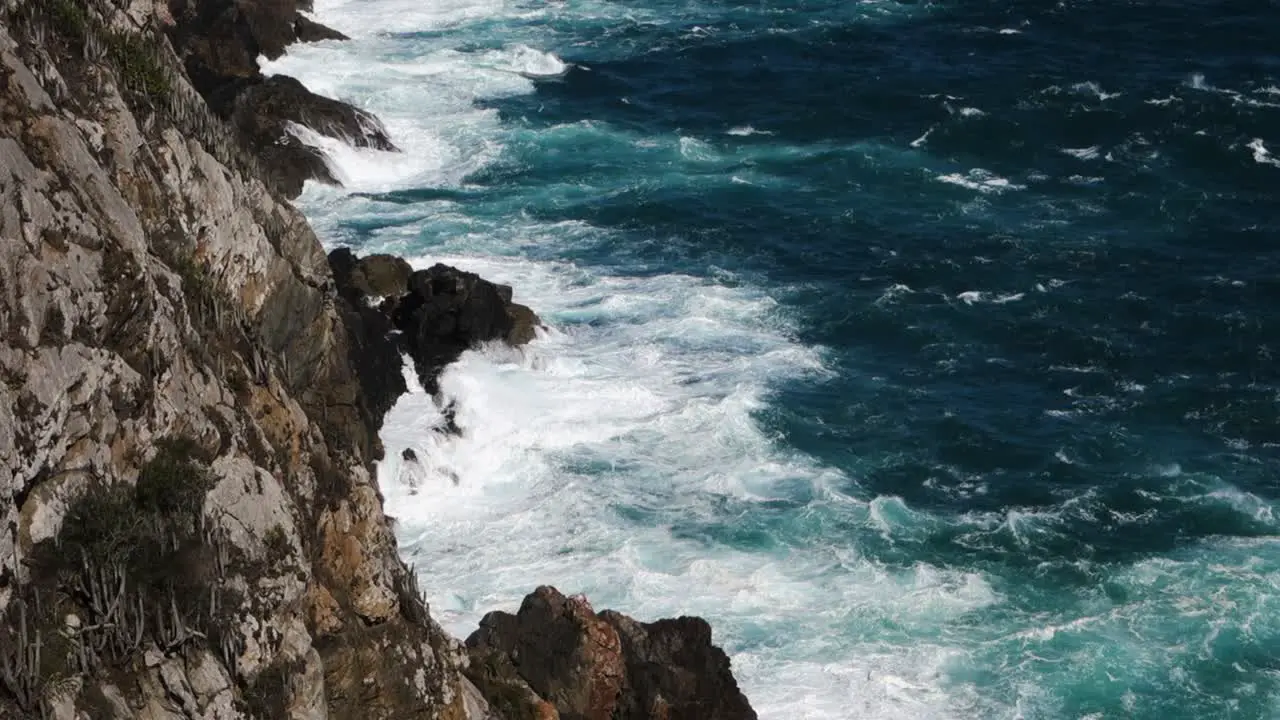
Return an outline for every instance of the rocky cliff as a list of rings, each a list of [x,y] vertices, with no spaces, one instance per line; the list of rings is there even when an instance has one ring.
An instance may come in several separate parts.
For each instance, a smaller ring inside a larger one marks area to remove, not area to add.
[[[463,350],[483,340],[527,342],[539,322],[531,310],[512,302],[512,290],[443,266],[413,272],[400,262],[326,253],[305,220],[286,200],[308,179],[333,181],[320,154],[286,131],[293,122],[360,144],[394,148],[375,119],[347,105],[312,95],[293,80],[262,78],[255,60],[299,39],[337,36],[303,16],[294,1],[9,0],[0,4],[0,647],[0,717],[113,718],[445,718],[552,717],[753,717],[703,624],[673,629],[559,610],[525,617],[515,635],[491,628],[469,649],[436,626],[397,550],[372,470],[382,451],[377,435],[382,416],[404,389],[399,356],[409,352],[425,387]],[[573,659],[543,670],[528,663],[544,622],[558,640],[546,653]],[[613,679],[590,688],[590,708],[562,688],[582,685],[584,672]],[[581,649],[603,636],[610,645],[605,657]]]

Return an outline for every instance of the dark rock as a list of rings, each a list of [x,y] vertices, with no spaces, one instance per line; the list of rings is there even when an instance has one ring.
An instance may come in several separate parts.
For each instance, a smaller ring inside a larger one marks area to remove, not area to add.
[[[559,720],[560,716],[552,705],[539,697],[519,674],[506,653],[494,651],[473,654],[470,663],[462,672],[471,681],[486,699],[498,716],[507,720]]]
[[[286,198],[296,198],[301,194],[307,180],[314,180],[330,185],[340,185],[322,152],[291,135],[284,135],[271,142],[258,138],[250,142],[259,160],[265,176],[261,179]]]
[[[359,259],[351,249],[346,247],[340,247],[331,251],[327,257],[339,296],[353,304],[359,303],[363,297],[363,292],[356,287],[353,281],[353,275],[358,265]]]
[[[313,94],[298,81],[286,76],[274,76],[263,80],[226,84],[214,93],[212,104],[220,106],[230,103],[230,119],[235,127],[259,157],[272,185],[288,197],[297,197],[308,178],[332,184],[338,183],[321,152],[303,142],[289,130],[291,124],[301,125],[324,135],[344,140],[358,147],[371,147],[383,150],[395,150],[382,125],[375,117],[348,104]],[[234,97],[228,100],[225,95],[229,93]]]
[[[532,339],[540,322],[534,312],[525,306],[509,302],[511,290],[470,273],[440,264],[415,273],[404,259],[389,255],[372,255],[361,259],[347,247],[330,251],[328,259],[350,336],[357,339],[353,362],[359,370],[361,384],[373,410],[388,411],[404,388],[400,357],[402,352],[409,355],[425,392],[437,395],[439,373],[468,349],[490,341],[504,341],[517,346]],[[446,434],[460,434],[454,403],[450,401],[441,406]],[[370,298],[384,297],[377,308],[370,307]]]
[[[317,42],[327,40],[349,40],[349,36],[299,14],[296,18],[294,24],[295,35],[298,42]]]
[[[425,390],[433,395],[438,389],[437,377],[444,367],[456,360],[465,350],[487,341],[506,339],[514,325],[498,287],[475,274],[438,264],[429,269],[415,272],[409,277],[409,291],[394,310],[394,325],[404,332],[406,346]]]
[[[349,356],[363,394],[368,415],[364,420],[376,430],[380,428],[382,419],[407,388],[403,375],[400,349],[392,335],[393,325],[386,315],[368,306],[361,291],[353,286],[352,280],[357,264],[356,256],[347,248],[337,248],[328,257],[338,295],[338,311],[351,339]]]
[[[456,418],[457,407],[455,401],[451,399],[440,409],[444,419],[444,433],[452,435],[462,435],[461,428],[457,425]],[[455,477],[455,485],[458,481]]]
[[[402,451],[402,459],[407,462],[417,462],[418,460],[416,452],[412,448],[407,448]]]
[[[728,657],[712,643],[710,625],[695,616],[644,624],[609,610],[596,615],[584,598],[566,598],[552,587],[541,587],[525,598],[517,615],[500,612],[489,613],[466,642],[472,661],[471,679],[496,706],[521,697],[524,685],[554,704],[564,720],[753,720],[757,717],[731,675]]]
[[[169,0],[169,12],[174,21],[168,32],[171,42],[181,58],[194,85],[207,99],[223,85],[236,79],[253,79],[261,76],[256,57],[262,53],[261,43],[255,36],[246,15],[235,2],[228,0]]]
[[[284,54],[286,47],[297,40],[294,25],[299,10],[297,0],[235,0],[235,6],[242,14],[260,53],[273,60]]]
[[[257,76],[256,56],[264,55],[271,59],[279,58],[288,46],[297,40],[295,24],[301,8],[296,0],[168,0],[169,13],[175,22],[170,34],[180,55],[186,59],[193,55],[199,58],[213,74],[226,76],[245,75],[240,69],[253,69],[248,75]],[[237,59],[233,64],[226,61],[233,57]]]
[[[289,197],[297,197],[307,179],[338,184],[322,153],[288,132],[291,122],[360,147],[397,150],[379,121],[373,116],[348,104],[311,93],[299,81],[283,76],[264,78],[256,61],[261,54],[273,59],[279,57],[291,42],[346,37],[299,14],[299,0],[169,0],[169,12],[174,20],[167,33],[192,82],[216,114],[230,121],[244,145],[261,161],[265,180],[272,188]]]
[[[345,140],[356,146],[392,151],[397,149],[390,140],[380,121],[372,115],[348,104],[312,93],[300,82],[288,76],[272,76],[241,91],[236,97],[233,113],[233,120],[236,126],[251,136],[276,137],[285,132],[287,123],[291,122],[310,128],[320,134]]]

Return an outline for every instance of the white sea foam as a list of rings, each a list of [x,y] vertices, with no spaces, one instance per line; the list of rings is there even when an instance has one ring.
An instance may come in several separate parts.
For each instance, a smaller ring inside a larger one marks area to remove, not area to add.
[[[935,179],[943,182],[956,185],[986,194],[999,194],[1009,191],[1024,190],[1025,186],[1012,183],[1007,179],[996,175],[982,168],[975,168],[965,174],[953,173],[939,176]]]
[[[1103,102],[1121,96],[1123,93],[1109,93],[1103,90],[1099,84],[1092,81],[1073,84],[1071,88],[1075,93],[1093,95]]]
[[[1270,165],[1280,167],[1280,159],[1273,157],[1261,138],[1255,138],[1246,146],[1253,151],[1253,158],[1257,163]]]
[[[557,77],[568,71],[570,66],[554,54],[540,51],[523,44],[516,44],[510,47],[499,50],[485,52],[480,57],[480,61],[495,69],[503,70],[534,78]]]
[[[1090,160],[1099,158],[1100,146],[1091,146],[1084,148],[1062,148],[1061,152],[1083,160]]]
[[[736,126],[726,131],[726,134],[733,136],[772,135],[775,133],[771,131],[758,130],[749,124],[744,126]]]

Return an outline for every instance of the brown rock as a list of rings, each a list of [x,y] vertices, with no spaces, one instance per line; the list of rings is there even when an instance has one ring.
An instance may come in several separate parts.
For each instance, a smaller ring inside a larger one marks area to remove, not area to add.
[[[543,325],[535,312],[527,306],[516,303],[510,303],[507,307],[508,316],[511,320],[511,327],[506,339],[509,345],[518,346],[528,343],[536,338],[536,330]]]
[[[473,658],[467,674],[495,708],[507,706],[522,708],[514,717],[526,718],[529,705],[521,700],[523,683],[554,705],[565,720],[756,720],[756,715],[734,680],[727,655],[712,644],[711,628],[702,618],[686,617],[646,624],[609,610],[596,615],[583,597],[566,598],[553,588],[543,586],[527,597],[516,615],[496,611],[487,615],[466,642]]]
[[[490,613],[481,621],[481,628],[466,642],[476,656],[485,659],[495,652],[506,654],[517,672],[539,696],[553,703],[564,720],[612,720],[620,705],[625,669],[619,638],[613,627],[599,618],[584,599],[565,597],[554,588],[544,585],[528,596],[515,616],[499,612]]]
[[[386,254],[375,254],[361,258],[358,262],[351,278],[352,285],[368,296],[377,297],[399,296],[408,292],[408,282],[413,270],[407,261],[397,256]]]
[[[539,697],[513,666],[509,656],[501,652],[476,652],[464,673],[486,699],[493,710],[506,720],[560,720],[560,715],[553,705]]]
[[[309,588],[306,598],[308,620],[314,634],[318,637],[335,634],[343,629],[342,608],[330,592],[324,585],[317,584]]]

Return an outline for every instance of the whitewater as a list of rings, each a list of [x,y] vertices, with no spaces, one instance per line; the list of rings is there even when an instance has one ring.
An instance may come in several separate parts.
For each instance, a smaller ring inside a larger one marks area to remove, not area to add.
[[[687,614],[706,616],[761,718],[820,720],[854,718],[1280,717],[1280,659],[1266,647],[1280,639],[1280,532],[1267,488],[1134,441],[1117,424],[1087,431],[1077,424],[1135,407],[1178,381],[1176,372],[1150,377],[1061,351],[1037,370],[1061,385],[1023,416],[1066,429],[1037,449],[1046,474],[1073,479],[1043,491],[1000,485],[1021,466],[952,452],[899,488],[883,481],[879,463],[926,456],[911,438],[913,403],[934,407],[957,367],[1022,377],[1007,353],[945,332],[921,350],[920,387],[896,380],[872,351],[860,357],[816,332],[800,301],[826,286],[758,260],[801,250],[723,245],[691,251],[688,236],[724,221],[739,208],[719,209],[714,199],[818,197],[806,213],[828,212],[832,167],[863,162],[857,191],[883,198],[939,193],[958,222],[990,228],[1014,216],[1039,233],[1065,211],[1097,223],[1103,201],[1079,195],[1113,180],[1103,163],[1157,163],[1137,140],[1062,137],[1046,141],[1043,156],[1063,169],[1016,168],[930,153],[980,123],[1003,123],[998,106],[938,94],[937,110],[892,140],[784,142],[767,119],[735,113],[656,131],[643,118],[652,99],[614,92],[612,110],[538,124],[540,90],[607,82],[594,65],[638,53],[654,32],[675,50],[713,36],[746,43],[756,32],[742,19],[758,14],[799,33],[808,24],[879,23],[932,12],[935,7],[872,2],[783,21],[782,10],[692,3],[316,0],[315,16],[353,39],[296,47],[263,69],[295,76],[315,92],[352,102],[382,118],[401,154],[363,150],[298,129],[304,139],[322,147],[343,187],[309,184],[299,203],[326,244],[402,255],[421,268],[440,261],[510,286],[548,325],[526,348],[489,347],[467,353],[441,377],[441,399],[426,396],[408,371],[411,390],[386,417],[378,476],[406,560],[417,568],[434,617],[461,638],[490,610],[513,610],[536,584],[550,584],[645,620]],[[917,328],[944,311],[960,327],[1042,317],[1047,303],[1072,303],[1077,280],[1064,267],[1016,276],[992,269],[1012,243],[964,251],[962,276],[943,282],[913,271],[890,277],[908,248],[876,247],[877,266],[861,271],[872,324]],[[1130,554],[1088,537],[1089,527],[1137,539],[1205,516],[1226,524],[1195,542]],[[641,233],[623,215],[673,186],[709,198],[700,217],[663,218]],[[1104,84],[1082,81],[1040,93],[1050,102],[1155,105]],[[948,409],[928,421],[957,437],[1006,423],[958,417]],[[1232,158],[1272,168],[1263,138],[1227,143]],[[1071,199],[1028,214],[1026,198],[1048,184]],[[1036,28],[1013,22],[985,29],[1000,42],[1017,42]],[[1124,491],[1080,478],[1121,466],[1126,468]],[[890,433],[900,440],[859,455],[859,432]],[[840,421],[811,420],[838,397],[850,408]],[[455,402],[460,436],[441,433],[446,402]],[[1194,97],[1205,89],[1186,82],[1160,91]],[[1268,441],[1256,437],[1235,450],[1245,457]],[[904,216],[925,212],[913,200],[902,200]],[[853,310],[825,308],[835,323]],[[1026,449],[1001,441],[1012,458]],[[407,447],[423,462],[402,462]]]

